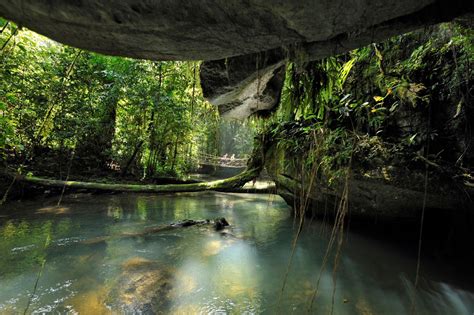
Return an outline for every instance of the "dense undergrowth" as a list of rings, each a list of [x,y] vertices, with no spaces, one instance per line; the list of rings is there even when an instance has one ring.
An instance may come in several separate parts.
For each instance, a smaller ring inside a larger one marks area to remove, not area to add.
[[[271,118],[266,131],[274,140],[276,146],[273,153],[278,156],[269,166],[272,171],[300,176],[314,172],[319,181],[327,185],[339,185],[345,179],[350,162],[353,176],[371,178],[394,182],[402,182],[409,176],[407,184],[418,190],[423,190],[423,175],[412,177],[417,172],[424,173],[425,164],[429,166],[432,178],[455,181],[461,187],[472,187],[473,178],[471,173],[474,157],[472,121],[474,116],[473,95],[474,32],[470,29],[451,23],[395,37],[384,42],[367,46],[342,55],[305,63],[294,62],[289,64],[280,107]],[[439,182],[433,181],[433,189],[439,188]]]

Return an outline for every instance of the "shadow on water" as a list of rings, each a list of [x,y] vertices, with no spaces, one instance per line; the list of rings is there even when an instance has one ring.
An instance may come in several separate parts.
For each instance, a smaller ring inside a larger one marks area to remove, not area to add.
[[[0,220],[0,251],[5,254],[0,257],[0,313],[22,313],[30,296],[40,263],[45,258],[46,264],[30,308],[33,313],[50,312],[90,314],[138,313],[146,314],[161,313],[185,314],[202,313],[301,313],[306,311],[316,281],[327,244],[328,225],[315,221],[306,227],[297,244],[295,255],[280,309],[275,308],[290,254],[291,242],[295,231],[288,207],[280,197],[268,195],[227,194],[209,192],[172,195],[71,195],[64,199],[61,207],[54,207],[56,200],[8,204]],[[337,276],[337,289],[335,299],[335,314],[409,314],[413,286],[412,281],[416,264],[415,254],[389,239],[361,233],[362,228],[351,224]],[[474,309],[474,295],[468,279],[461,281],[452,273],[444,272],[443,265],[425,264],[424,278],[417,292],[417,314],[471,314]],[[186,219],[211,219],[224,216],[232,225],[219,232],[208,226],[197,226],[126,238],[112,237],[126,233],[136,233],[149,228]],[[326,313],[330,308],[332,297],[332,265],[323,271],[319,294],[312,313]],[[42,246],[47,235],[51,235],[51,243],[45,250]],[[100,242],[89,241],[102,237]]]

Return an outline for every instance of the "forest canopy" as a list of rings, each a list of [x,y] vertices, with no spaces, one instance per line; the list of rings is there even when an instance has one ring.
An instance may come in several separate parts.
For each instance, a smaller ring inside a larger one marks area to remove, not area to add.
[[[157,175],[181,175],[196,166],[198,156],[202,153],[214,155],[233,154],[243,158],[251,151],[253,135],[252,128],[247,128],[247,122],[221,122],[214,106],[205,101],[201,92],[199,80],[199,62],[150,61],[102,55],[62,45],[26,29],[21,29],[12,22],[0,19],[2,49],[0,53],[0,152],[2,161],[25,166],[23,173],[40,171],[55,178],[64,178],[72,166],[72,174],[77,169],[83,174],[96,174],[103,170],[119,170],[122,174],[131,173],[146,179]],[[236,141],[236,145],[225,145]]]

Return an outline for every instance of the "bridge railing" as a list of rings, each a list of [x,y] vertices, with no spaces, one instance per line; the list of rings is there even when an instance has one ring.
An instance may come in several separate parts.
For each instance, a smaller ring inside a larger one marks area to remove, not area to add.
[[[198,155],[198,160],[199,164],[204,164],[217,166],[228,167],[245,167],[248,159],[244,158],[238,158],[226,156],[218,156],[202,153]]]

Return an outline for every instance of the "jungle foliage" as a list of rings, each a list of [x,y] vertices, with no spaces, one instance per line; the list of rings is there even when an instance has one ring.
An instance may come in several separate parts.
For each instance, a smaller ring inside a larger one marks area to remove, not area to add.
[[[342,55],[305,63],[293,62],[288,65],[280,109],[273,116],[266,131],[277,142],[280,153],[280,164],[272,166],[281,172],[301,174],[316,168],[320,178],[329,183],[344,178],[345,171],[351,162],[357,163],[362,176],[374,176],[389,179],[392,166],[418,167],[428,161],[436,165],[449,165],[456,174],[469,177],[469,167],[474,161],[472,142],[473,93],[474,35],[472,29],[449,23],[392,38],[381,43],[369,45]],[[301,159],[283,158],[286,156],[301,156]]]
[[[137,177],[148,178],[158,175],[181,175],[194,167],[199,153],[220,154],[220,136],[246,138],[245,128],[229,127],[221,121],[215,108],[203,99],[200,87],[198,62],[160,62],[105,56],[62,45],[7,21],[0,20],[2,50],[0,56],[0,156],[5,165],[23,166],[23,173],[29,172],[65,179],[68,173],[86,175],[100,175],[102,171],[114,170],[124,175],[133,174]],[[250,153],[253,139],[251,135],[234,154]]]

